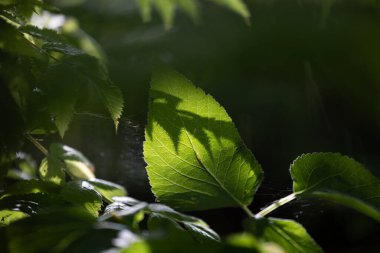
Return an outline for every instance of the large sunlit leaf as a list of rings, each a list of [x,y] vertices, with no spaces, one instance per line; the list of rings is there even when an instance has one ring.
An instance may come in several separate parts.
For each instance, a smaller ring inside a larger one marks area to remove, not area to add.
[[[148,165],[147,170],[152,188],[159,201],[181,210],[201,210],[233,206],[243,207],[249,205],[262,178],[262,169],[252,154],[243,143],[231,119],[226,112],[211,96],[206,94],[181,75],[171,70],[163,69],[153,74],[150,96],[150,106],[144,144],[144,158]]]
[[[303,197],[313,196],[331,200],[355,209],[379,221],[380,221],[380,180],[376,177],[362,165],[349,157],[334,153],[314,153],[302,155],[296,159],[291,166],[290,170],[293,180],[293,189],[296,195]]]
[[[287,252],[298,253],[319,253],[323,252],[322,250],[315,242],[310,236],[302,225],[292,220],[281,219],[271,218],[263,218],[257,219],[253,218],[246,221],[246,229],[254,235],[259,241],[266,242],[270,242],[274,243],[282,248]]]

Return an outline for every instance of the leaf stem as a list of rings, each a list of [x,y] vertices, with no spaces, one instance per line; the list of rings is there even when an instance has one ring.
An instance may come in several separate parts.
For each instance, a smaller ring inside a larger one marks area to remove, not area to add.
[[[48,156],[48,150],[39,142],[33,137],[29,134],[25,134],[25,137],[39,150],[46,156]]]
[[[279,207],[284,205],[288,203],[296,198],[296,194],[294,193],[291,194],[278,200],[277,200],[267,207],[265,208],[255,215],[255,218],[261,218],[267,215],[275,210]]]
[[[247,206],[243,205],[241,207],[250,218],[255,217],[255,215],[249,210]]]

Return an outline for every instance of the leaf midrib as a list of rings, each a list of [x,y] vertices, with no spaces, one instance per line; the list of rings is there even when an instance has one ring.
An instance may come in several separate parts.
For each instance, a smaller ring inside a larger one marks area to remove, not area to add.
[[[218,184],[227,194],[227,195],[241,207],[245,207],[246,206],[237,199],[235,197],[231,192],[226,189],[222,183],[216,176],[211,173],[203,163],[197,153],[195,149],[192,141],[190,137],[185,124],[183,121],[181,116],[179,114],[178,116],[184,128],[184,131],[191,145],[193,151],[197,160],[203,169],[215,180]]]

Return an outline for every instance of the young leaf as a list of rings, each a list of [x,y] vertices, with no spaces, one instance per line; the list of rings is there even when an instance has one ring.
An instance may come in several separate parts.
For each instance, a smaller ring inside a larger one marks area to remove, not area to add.
[[[153,3],[154,3],[156,8],[160,14],[166,28],[171,28],[172,24],[173,24],[175,7],[175,0],[154,0]]]
[[[64,168],[71,177],[75,179],[83,179],[90,180],[95,179],[94,171],[94,167],[91,163],[82,153],[68,146],[56,143],[51,144],[49,154],[56,157],[58,159],[65,165]]]
[[[43,159],[39,168],[39,173],[41,180],[54,183],[58,185],[63,185],[65,182],[65,176],[61,162],[57,157],[50,155],[47,158]]]
[[[113,202],[112,198],[115,197],[119,197],[124,196],[126,195],[126,191],[124,187],[120,185],[107,181],[98,179],[94,179],[90,181],[86,181],[89,183],[102,195],[104,199],[111,203]]]
[[[246,230],[250,232],[260,240],[264,242],[271,242],[276,244],[282,247],[286,252],[299,253],[319,253],[324,252],[315,242],[310,236],[307,232],[302,225],[292,220],[281,219],[271,218],[262,218],[258,219],[252,218],[245,223]]]
[[[28,215],[20,211],[10,210],[4,209],[6,210],[0,210],[0,227],[9,225],[11,223],[15,221],[19,220],[23,218],[28,217]]]
[[[262,169],[252,154],[243,143],[231,119],[226,112],[211,96],[206,94],[181,75],[171,70],[162,70],[153,74],[150,96],[151,100],[145,136],[144,149],[144,158],[148,165],[146,169],[148,173],[153,192],[160,201],[181,210],[201,210],[224,207],[244,207],[250,204],[254,194],[262,179]]]
[[[305,197],[314,196],[334,201],[341,204],[351,207],[379,221],[380,221],[380,180],[374,176],[371,172],[367,170],[359,163],[349,157],[334,153],[313,153],[303,155],[297,158],[291,166],[290,170],[293,180],[293,190],[297,196]]]
[[[143,22],[149,22],[151,20],[152,4],[152,0],[137,0],[138,5],[139,5],[141,17],[142,17]]]
[[[116,130],[117,130],[119,122],[119,120],[122,114],[123,108],[123,102],[124,104],[123,96],[121,91],[118,87],[113,85],[109,83],[107,83],[99,85],[99,89],[103,102],[104,105],[110,114],[111,117],[114,123]]]

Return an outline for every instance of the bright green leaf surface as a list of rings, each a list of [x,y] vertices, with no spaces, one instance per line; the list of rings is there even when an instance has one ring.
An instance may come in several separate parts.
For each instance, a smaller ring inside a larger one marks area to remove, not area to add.
[[[45,181],[54,183],[60,185],[61,185],[65,183],[65,175],[63,170],[61,161],[56,157],[51,155],[50,154],[47,158],[43,159],[39,168],[39,174],[41,179]]]
[[[153,75],[150,97],[151,101],[146,130],[144,146],[144,155],[153,192],[159,200],[177,209],[186,210],[201,210],[232,206],[238,206],[242,207],[250,204],[254,194],[262,178],[262,170],[252,154],[243,143],[231,119],[223,108],[213,98],[194,86],[185,77],[171,70],[163,70]]]
[[[68,146],[56,143],[52,143],[50,149],[50,155],[55,157],[61,161],[65,165],[65,169],[68,173],[73,179],[88,179],[90,180],[95,179],[95,175],[93,173],[94,168],[90,161],[80,152]]]
[[[126,195],[126,191],[124,187],[120,185],[107,181],[99,179],[94,179],[92,180],[87,182],[94,186],[97,191],[103,196],[103,198],[109,202],[113,202],[112,198],[115,197],[125,196]]]
[[[296,159],[291,166],[290,170],[293,180],[293,190],[299,196],[314,196],[319,197],[337,202],[355,209],[380,221],[380,180],[374,176],[371,172],[366,169],[359,163],[349,157],[333,153],[313,153],[303,155]]]
[[[250,232],[260,240],[264,242],[271,242],[276,244],[282,247],[286,252],[297,253],[319,253],[323,252],[322,250],[309,235],[302,225],[292,220],[269,218],[263,218],[257,219],[253,218],[246,221],[246,229]]]
[[[123,96],[121,91],[118,87],[108,83],[100,85],[99,84],[99,88],[103,102],[104,105],[110,114],[110,115],[113,120],[116,130],[117,130],[119,122],[119,120],[122,114],[124,103],[124,101]]]
[[[171,28],[172,24],[173,24],[175,7],[175,0],[155,0],[153,1],[155,5],[155,6],[161,17],[163,21],[166,28]]]
[[[10,210],[1,210],[0,213],[0,227],[2,226],[6,226],[15,221],[19,220],[23,218],[28,217],[28,215],[20,211]]]

